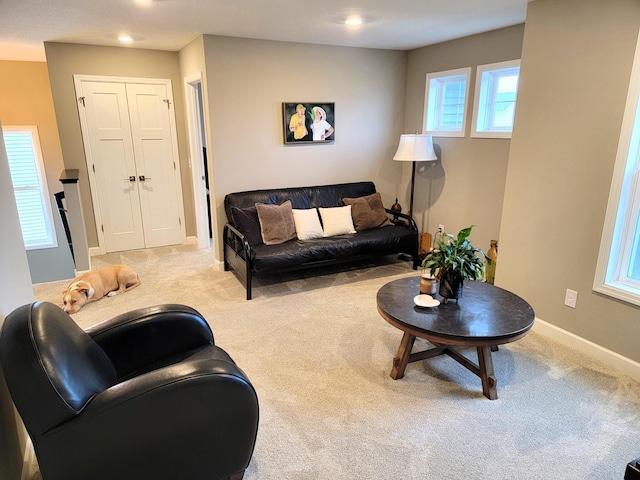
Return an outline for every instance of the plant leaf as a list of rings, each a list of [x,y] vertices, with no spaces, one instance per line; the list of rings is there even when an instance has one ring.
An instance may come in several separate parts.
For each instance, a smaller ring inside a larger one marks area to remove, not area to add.
[[[466,240],[470,234],[474,225],[472,225],[468,227],[460,230],[458,234],[458,242],[461,243],[465,241],[463,240]]]

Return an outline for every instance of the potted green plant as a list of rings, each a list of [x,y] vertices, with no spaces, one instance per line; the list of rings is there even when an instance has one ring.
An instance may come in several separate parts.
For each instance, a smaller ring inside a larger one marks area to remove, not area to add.
[[[434,249],[427,253],[422,263],[422,270],[436,277],[440,283],[439,292],[444,299],[445,303],[450,299],[459,299],[462,295],[463,283],[465,279],[477,280],[483,278],[485,267],[485,259],[489,265],[491,261],[482,250],[473,246],[468,238],[474,225],[459,230],[457,236],[445,233],[435,242]]]

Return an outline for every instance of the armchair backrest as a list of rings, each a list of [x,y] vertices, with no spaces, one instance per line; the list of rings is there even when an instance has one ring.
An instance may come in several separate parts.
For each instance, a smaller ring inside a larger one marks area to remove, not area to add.
[[[31,436],[39,435],[80,413],[88,401],[97,394],[115,383],[117,377],[114,366],[99,345],[75,323],[60,307],[48,302],[36,302],[18,308],[6,317],[0,336],[0,360],[11,396]]]

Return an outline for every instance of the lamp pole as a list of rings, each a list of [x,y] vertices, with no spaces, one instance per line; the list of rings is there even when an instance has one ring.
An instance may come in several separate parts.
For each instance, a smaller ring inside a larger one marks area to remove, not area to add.
[[[416,163],[414,160],[412,163],[411,190],[410,188],[410,202],[408,215],[412,217],[413,215],[414,192],[415,182],[416,167]]]

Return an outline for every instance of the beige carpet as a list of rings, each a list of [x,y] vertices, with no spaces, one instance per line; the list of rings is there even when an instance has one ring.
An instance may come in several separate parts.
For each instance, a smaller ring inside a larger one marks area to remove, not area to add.
[[[518,342],[503,346],[494,355],[499,399],[491,402],[482,395],[479,379],[448,357],[409,364],[405,378],[395,381],[388,376],[402,334],[383,320],[376,311],[375,296],[381,285],[400,276],[416,275],[407,262],[396,262],[394,258],[357,269],[334,269],[285,275],[256,282],[253,301],[244,301],[244,290],[233,274],[214,270],[212,252],[185,246],[94,256],[93,268],[118,262],[132,265],[142,277],[142,285],[133,291],[89,305],[72,317],[83,327],[130,309],[162,303],[183,303],[198,309],[210,322],[218,345],[226,349],[253,382],[259,396],[261,415],[256,449],[245,478],[249,480],[386,479],[623,479],[625,464],[640,455],[640,384],[581,354],[533,332]],[[34,286],[36,299],[59,303],[66,281]],[[35,466],[30,480],[41,478]]]

